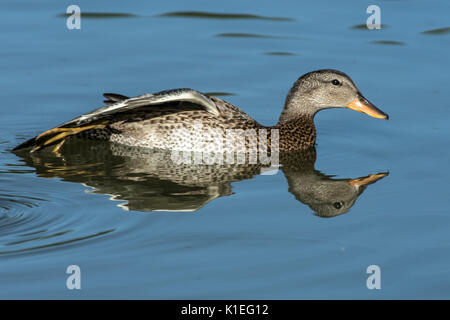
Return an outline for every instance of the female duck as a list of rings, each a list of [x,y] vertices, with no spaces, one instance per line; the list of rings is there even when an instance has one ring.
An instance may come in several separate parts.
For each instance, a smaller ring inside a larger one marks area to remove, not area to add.
[[[217,151],[219,145],[233,148],[223,142],[227,133],[232,129],[242,132],[249,131],[253,133],[262,129],[267,129],[269,137],[275,128],[279,136],[279,151],[283,152],[307,149],[315,144],[316,136],[314,117],[319,110],[336,107],[356,110],[377,118],[388,119],[388,115],[378,109],[363,97],[350,77],[340,71],[327,69],[310,72],[300,77],[289,91],[278,123],[272,127],[262,126],[239,108],[219,98],[207,96],[191,89],[175,89],[152,94],[146,94],[131,98],[115,94],[104,94],[106,106],[80,116],[55,128],[48,130],[18,146],[14,150],[31,147],[31,153],[55,144],[57,149],[70,137],[76,137],[107,140],[127,145],[163,149],[202,151]],[[246,135],[246,144],[259,139],[257,134]]]

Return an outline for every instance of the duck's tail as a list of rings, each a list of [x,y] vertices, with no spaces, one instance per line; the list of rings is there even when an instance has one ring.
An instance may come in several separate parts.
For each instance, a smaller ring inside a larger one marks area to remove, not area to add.
[[[104,129],[108,125],[108,121],[103,121],[98,123],[77,127],[58,127],[48,130],[33,138],[28,140],[14,148],[13,151],[15,151],[31,147],[32,148],[30,152],[35,152],[51,145],[58,144],[57,147],[58,148],[62,145],[67,137],[71,136],[76,135],[82,132],[95,129]]]
[[[35,152],[51,145],[57,144],[55,150],[59,149],[66,139],[67,137],[76,135],[85,131],[99,129],[104,129],[108,125],[109,121],[104,119],[79,125],[71,121],[55,128],[48,130],[33,138],[28,140],[14,148],[13,151],[16,151],[27,148],[32,148],[30,152]],[[104,101],[107,106],[124,100],[129,99],[129,97],[123,95],[111,93],[104,93],[105,100]]]

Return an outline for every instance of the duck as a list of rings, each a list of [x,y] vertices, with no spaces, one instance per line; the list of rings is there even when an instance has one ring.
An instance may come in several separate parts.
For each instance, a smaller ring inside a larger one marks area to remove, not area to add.
[[[188,88],[166,90],[151,94],[145,94],[130,98],[121,94],[105,93],[104,106],[82,115],[38,135],[15,147],[13,151],[29,148],[31,153],[53,146],[53,151],[59,150],[64,143],[72,138],[109,141],[129,146],[169,150],[178,150],[207,152],[232,151],[240,147],[228,142],[225,136],[231,132],[244,133],[245,147],[253,148],[266,137],[269,149],[276,145],[279,152],[292,152],[309,149],[315,145],[317,136],[314,121],[315,114],[322,110],[332,108],[346,108],[367,114],[372,117],[386,120],[390,117],[366,99],[349,76],[341,71],[330,69],[323,69],[306,73],[297,79],[287,94],[282,112],[277,123],[273,126],[265,126],[259,123],[241,109],[226,101]]]

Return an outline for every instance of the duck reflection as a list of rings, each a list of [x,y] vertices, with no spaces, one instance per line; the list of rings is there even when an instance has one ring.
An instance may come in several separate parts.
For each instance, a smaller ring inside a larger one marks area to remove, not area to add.
[[[27,165],[35,168],[37,176],[50,178],[57,177],[65,181],[76,182],[94,189],[89,192],[111,195],[111,199],[124,201],[119,206],[126,210],[145,211],[196,211],[215,198],[233,194],[231,183],[253,177],[265,169],[263,165],[255,164],[230,165],[176,164],[172,161],[171,153],[167,151],[125,146],[106,142],[77,143],[76,139],[71,143],[66,144],[56,154],[49,151],[34,153],[16,150],[15,154],[24,159]],[[306,151],[284,154],[280,154],[281,169],[287,179],[289,190],[297,200],[307,205],[320,217],[333,217],[346,213],[355,203],[367,186],[385,177],[388,173],[380,173],[354,179],[334,179],[314,169],[316,154],[314,147]]]

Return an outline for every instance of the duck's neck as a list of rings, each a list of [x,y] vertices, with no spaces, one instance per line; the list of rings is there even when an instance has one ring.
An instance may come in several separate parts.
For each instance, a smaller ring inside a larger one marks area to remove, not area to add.
[[[279,121],[272,129],[279,129],[279,147],[281,152],[304,150],[314,146],[316,138],[316,131],[313,119],[313,116],[302,115],[288,121]]]
[[[308,92],[303,92],[299,87],[300,78],[290,90],[286,98],[284,107],[277,124],[274,128],[279,129],[280,145],[280,150],[285,150],[289,151],[298,150],[303,150],[313,146],[316,139],[316,132],[314,122],[314,118],[315,114],[318,110],[315,100],[311,98]]]

